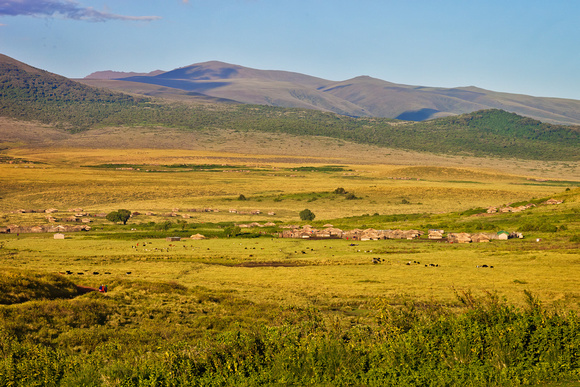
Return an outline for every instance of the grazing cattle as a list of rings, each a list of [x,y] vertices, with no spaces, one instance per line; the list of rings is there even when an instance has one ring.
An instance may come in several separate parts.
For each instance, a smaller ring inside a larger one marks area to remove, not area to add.
[[[99,272],[94,272],[91,274],[95,275],[99,275]]]
[[[127,275],[129,275],[133,272],[126,272]]]

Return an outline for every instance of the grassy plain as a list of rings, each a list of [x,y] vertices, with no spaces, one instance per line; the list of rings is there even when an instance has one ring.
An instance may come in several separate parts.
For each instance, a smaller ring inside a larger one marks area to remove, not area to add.
[[[35,225],[48,223],[43,213],[17,214],[10,212],[20,208],[57,208],[61,211],[79,207],[90,213],[101,213],[123,208],[144,213],[151,210],[156,216],[135,216],[127,226],[115,228],[104,219],[94,219],[92,232],[71,234],[66,241],[54,241],[51,234],[5,235],[5,249],[13,251],[3,264],[50,272],[75,271],[123,273],[131,270],[133,277],[149,280],[174,280],[187,286],[202,284],[212,289],[232,289],[250,299],[279,301],[284,304],[337,304],[352,305],[373,300],[377,295],[391,297],[404,295],[424,300],[453,301],[454,288],[500,292],[516,302],[523,288],[532,290],[548,302],[577,299],[580,278],[570,274],[578,261],[577,244],[568,242],[569,236],[578,232],[578,221],[563,215],[579,209],[577,189],[568,192],[565,204],[555,207],[540,207],[516,214],[497,214],[490,217],[459,216],[462,212],[472,209],[564,195],[579,182],[567,180],[542,180],[537,177],[510,174],[490,168],[415,166],[334,163],[340,168],[324,170],[330,161],[346,161],[319,157],[233,154],[204,151],[137,149],[123,150],[18,148],[8,152],[9,156],[34,161],[38,164],[1,164],[1,202],[2,224]],[[330,222],[341,228],[412,229],[426,230],[436,226],[452,231],[501,230],[515,231],[530,219],[551,217],[548,221],[567,228],[565,232],[544,234],[536,232],[521,241],[495,242],[488,244],[452,245],[419,240],[361,242],[360,246],[352,247],[345,241],[302,241],[262,237],[258,239],[187,241],[167,251],[168,244],[157,235],[148,235],[152,224],[173,221],[175,231],[217,235],[226,224],[275,221],[278,225],[301,224],[297,213],[307,207],[316,214],[315,227]],[[239,267],[248,262],[288,262],[286,267]],[[332,193],[338,186],[356,194],[357,199],[351,200]],[[215,171],[193,170],[190,165],[219,165],[223,169]],[[104,164],[131,164],[135,170],[105,169]],[[186,219],[162,217],[174,209],[190,216]],[[259,215],[231,214],[230,209],[244,211],[261,210]],[[374,255],[385,257],[384,265],[372,265],[371,260]],[[220,212],[186,212],[193,208],[213,208]],[[494,265],[494,270],[476,269],[481,264]],[[128,240],[110,238],[106,235],[124,235]],[[153,244],[147,251],[142,247],[145,241]],[[428,263],[439,264],[439,268],[423,267]],[[410,261],[420,261],[421,265],[405,265]],[[182,168],[165,168],[169,165],[182,165]],[[542,237],[542,243],[535,243],[535,237]],[[132,248],[141,240],[141,249]],[[236,200],[241,193],[247,200]],[[78,278],[83,282],[98,281]]]
[[[0,226],[48,225],[45,213],[19,213],[14,210],[57,208],[57,219],[73,215],[78,207],[94,215],[124,208],[140,212],[125,225],[115,225],[102,218],[93,218],[88,232],[66,233],[66,240],[55,240],[50,233],[0,234],[0,290],[7,300],[31,300],[0,308],[0,346],[9,356],[0,366],[4,379],[28,386],[44,379],[44,385],[244,385],[285,384],[510,385],[562,380],[578,381],[574,311],[580,310],[580,186],[573,164],[559,175],[554,163],[514,162],[511,170],[500,160],[452,159],[399,153],[396,164],[384,164],[380,155],[349,153],[316,154],[310,150],[299,155],[222,152],[218,150],[42,148],[6,149],[0,169]],[[464,245],[426,239],[370,241],[281,239],[273,235],[287,224],[305,224],[297,214],[306,207],[317,215],[310,223],[318,228],[329,222],[339,228],[416,229],[443,228],[447,231],[524,231],[526,238]],[[479,214],[480,208],[520,202],[538,205],[520,213]],[[225,238],[225,228],[247,222],[276,222],[274,227],[243,228],[237,237]],[[63,301],[75,293],[73,283],[84,288],[110,287],[106,295],[91,293]],[[199,234],[209,236],[206,240],[165,241],[165,236]],[[538,345],[520,338],[519,334],[545,337]],[[355,194],[355,200],[333,193],[338,186]],[[542,204],[547,197],[565,200],[559,205]],[[258,215],[230,213],[231,208],[240,212],[260,210]],[[207,207],[220,212],[190,212]],[[551,312],[538,311],[537,302]]]

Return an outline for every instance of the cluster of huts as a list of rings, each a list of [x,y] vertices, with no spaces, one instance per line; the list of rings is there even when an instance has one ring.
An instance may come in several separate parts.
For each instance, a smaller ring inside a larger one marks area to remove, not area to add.
[[[21,214],[30,213],[43,213],[47,214],[46,218],[49,223],[63,222],[70,223],[85,223],[82,225],[56,225],[54,224],[31,226],[9,225],[4,227],[0,227],[0,233],[9,233],[13,234],[24,233],[56,233],[59,235],[64,232],[73,232],[88,231],[92,229],[87,224],[92,222],[91,217],[106,217],[106,213],[98,214],[91,214],[84,212],[82,208],[74,208],[68,209],[68,213],[75,213],[72,215],[57,219],[53,214],[60,212],[55,208],[50,208],[48,209],[19,209],[11,212]]]
[[[520,212],[536,206],[535,204],[529,203],[528,204],[520,206],[514,207],[509,206],[497,207],[488,207],[486,212],[489,214],[499,213]]]
[[[492,232],[488,233],[484,232],[474,233],[468,233],[464,232],[458,233],[448,233],[446,238],[449,243],[482,243],[489,242],[492,240],[506,240],[514,238],[522,239],[524,237],[522,233],[516,232],[498,231],[500,232]],[[429,239],[445,239],[439,232],[430,232],[433,230],[429,230]],[[434,230],[437,231],[444,231],[442,230]]]
[[[91,230],[91,227],[87,225],[76,225],[72,226],[58,225],[50,225],[28,226],[9,225],[5,227],[0,227],[0,233],[8,233],[12,234],[25,233],[51,233],[74,232],[87,231]]]
[[[529,203],[524,205],[513,207],[509,205],[501,207],[488,207],[486,212],[489,214],[499,213],[520,212],[537,206],[533,203]],[[542,203],[548,205],[554,205],[563,203],[563,200],[560,200],[552,198]]]
[[[326,224],[323,229],[318,229],[308,225],[302,227],[296,226],[285,226],[290,229],[281,232],[279,236],[283,238],[316,239],[342,239],[363,241],[374,240],[399,239],[415,239],[424,233],[418,230],[376,230],[371,228],[363,230],[359,229],[355,229],[346,231],[336,228],[329,224]]]
[[[205,213],[218,213],[222,211],[220,209],[206,208],[198,208],[184,209],[174,208],[171,213],[162,214],[161,216],[168,217],[175,217],[190,218],[190,215],[186,213],[179,213],[182,212]],[[237,209],[229,209],[229,213],[244,215],[259,215],[263,213],[259,210],[243,211],[238,211]],[[151,216],[155,216],[156,214],[151,212],[147,212],[146,215]],[[275,212],[268,212],[267,214],[271,216],[275,215]]]
[[[363,230],[357,229],[346,231],[332,227],[332,225],[325,225],[323,229],[312,228],[309,224],[303,227],[295,226],[284,226],[288,229],[281,232],[279,236],[283,238],[312,239],[342,239],[362,241],[396,239],[406,239],[410,240],[415,239],[425,234],[422,230],[376,230],[371,228]],[[496,233],[451,233],[445,234],[444,230],[436,229],[430,229],[428,232],[428,238],[432,240],[445,240],[451,243],[488,242],[492,240],[506,240],[512,238],[523,238],[523,234],[514,232],[510,233],[505,231],[501,231]]]
[[[203,235],[198,233],[190,236],[190,239],[195,240],[202,240],[207,238]],[[169,236],[171,237],[166,237],[166,241],[173,242],[181,241],[182,239],[181,237],[173,236]]]
[[[229,213],[239,214],[244,215],[258,215],[262,213],[260,210],[246,211],[240,211],[236,209],[229,209]],[[276,215],[275,212],[274,212],[271,211],[266,213],[270,216]]]
[[[344,231],[334,227],[330,224],[325,224],[321,230],[308,225],[301,227],[297,225],[282,226],[286,229],[278,235],[283,238],[314,239],[324,239],[328,238],[364,241],[369,240],[404,239],[416,239],[425,233],[418,230],[376,230],[371,228],[363,230],[359,229]],[[434,240],[446,240],[451,243],[489,242],[491,240],[506,240],[512,238],[524,238],[521,233],[501,231],[496,233],[449,233],[445,236],[444,230],[430,229],[428,233],[428,238]],[[0,227],[0,233],[44,233],[49,232],[56,233],[69,232],[88,231],[92,228],[87,225],[78,225],[70,226],[49,224],[45,225],[27,227],[15,225]],[[48,222],[53,223],[59,221],[71,223],[91,223],[91,217],[106,217],[106,213],[92,214],[84,212],[82,208],[72,208],[67,211],[75,214],[59,219],[55,218],[52,214],[59,212],[54,208],[40,210],[30,209],[18,209],[12,213],[46,213]],[[514,207],[509,206],[499,207],[489,207],[486,212],[490,214],[497,213],[520,212],[536,206],[535,204],[529,203],[525,205]],[[248,224],[237,224],[239,228],[272,227],[277,225],[271,222],[263,224],[255,222]],[[174,208],[171,213],[161,216],[190,218],[189,214],[179,214],[180,208]],[[208,208],[198,209],[194,208],[180,211],[191,212],[220,212],[220,210]],[[247,212],[230,209],[229,213],[256,215],[261,214],[260,210]],[[560,204],[564,201],[551,198],[543,203],[550,205]],[[193,239],[201,239],[202,234],[192,236]],[[146,212],[147,216],[156,216],[151,212]],[[142,215],[135,211],[131,216]],[[275,212],[268,212],[268,215],[275,215]]]
[[[49,214],[45,217],[49,223],[62,222],[66,222],[73,223],[77,222],[86,223],[90,223],[92,222],[91,218],[93,217],[105,218],[107,213],[89,214],[91,213],[83,212],[83,208],[78,208],[68,209],[68,213],[74,213],[73,215],[67,216],[61,218],[57,218],[52,214],[54,214],[60,211],[54,208],[49,209],[42,210],[26,209],[19,209],[11,212],[20,214],[29,213],[44,213]]]
[[[259,228],[268,227],[275,227],[276,225],[275,223],[269,222],[262,224],[261,224],[257,222],[252,222],[254,223],[246,224],[237,224],[235,225],[241,228],[248,228],[261,227]]]

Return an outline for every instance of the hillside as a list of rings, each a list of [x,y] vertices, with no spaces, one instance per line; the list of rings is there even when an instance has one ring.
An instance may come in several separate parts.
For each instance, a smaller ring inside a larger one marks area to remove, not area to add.
[[[441,88],[397,84],[366,76],[336,82],[293,72],[255,69],[214,61],[190,65],[156,75],[118,77],[121,81],[161,86],[171,88],[164,90],[165,96],[171,95],[173,90],[186,91],[241,103],[285,107],[307,108],[360,117],[369,116],[418,121],[488,109],[501,109],[546,122],[564,124],[580,124],[580,100],[535,97],[491,91],[473,87]],[[117,89],[124,90],[120,84]]]
[[[580,160],[580,133],[578,127],[552,125],[498,110],[486,110],[460,116],[446,117],[418,123],[399,121],[384,118],[352,117],[309,109],[289,109],[259,105],[224,104],[215,102],[190,104],[158,102],[92,87],[4,58],[0,62],[0,115],[27,121],[38,121],[74,132],[100,127],[166,127],[192,131],[226,129],[244,132],[284,133],[299,136],[323,136],[358,143],[398,149],[437,153],[483,156],[494,156],[541,160]],[[198,72],[196,76],[210,82],[215,74]],[[304,84],[318,82],[312,79],[301,79]],[[288,79],[295,75],[285,74]],[[231,79],[238,75],[230,74]]]
[[[94,88],[30,66],[0,54],[0,115],[7,117],[50,124],[72,130],[80,130],[89,128],[97,124],[107,117],[119,112],[146,102],[144,98],[138,98],[104,89]]]

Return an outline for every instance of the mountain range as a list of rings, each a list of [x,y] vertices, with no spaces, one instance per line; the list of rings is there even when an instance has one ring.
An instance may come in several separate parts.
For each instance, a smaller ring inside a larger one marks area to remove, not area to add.
[[[126,92],[139,92],[147,95],[183,99],[186,95],[195,98],[203,97],[245,104],[257,104],[281,107],[313,109],[357,117],[379,117],[418,121],[467,113],[487,109],[499,109],[551,123],[564,124],[580,124],[580,100],[540,97],[491,91],[472,86],[468,87],[445,88],[407,85],[393,83],[367,76],[361,76],[343,81],[333,81],[294,72],[256,69],[215,61],[210,61],[179,68],[165,72],[158,70],[148,73],[119,73],[108,71],[96,72],[79,81],[95,86],[102,86]]]
[[[155,128],[163,133],[171,128],[185,133],[219,133],[220,141],[228,142],[229,133],[250,133],[259,137],[261,133],[283,134],[303,138],[305,142],[314,137],[334,138],[343,141],[388,148],[453,155],[465,155],[544,160],[580,160],[580,126],[546,123],[499,109],[488,109],[416,122],[364,115],[358,117],[310,108],[288,108],[263,104],[243,104],[233,99],[205,94],[201,86],[210,91],[237,86],[241,92],[249,84],[259,84],[282,95],[289,84],[302,85],[302,90],[313,90],[339,100],[339,96],[324,93],[344,93],[351,84],[328,86],[321,86],[322,80],[300,74],[283,72],[268,72],[242,68],[218,67],[219,71],[202,67],[185,68],[173,73],[129,77],[124,80],[91,80],[79,82],[39,69],[0,54],[0,143],[8,144],[33,141],[42,142],[46,131],[58,137],[89,134],[91,146],[104,146],[102,128],[123,128],[137,138],[148,128]],[[165,78],[169,80],[193,78],[189,83],[193,92],[150,83],[135,82],[127,79],[148,79],[160,82]],[[23,137],[10,129],[14,122],[26,122],[35,129]],[[184,103],[163,99],[148,98],[142,94],[148,94],[189,100]],[[97,88],[86,83],[106,83],[110,88]],[[118,91],[131,86],[131,95]],[[369,78],[361,78],[373,84],[377,84]],[[178,141],[171,146],[183,146]],[[343,106],[354,103],[346,101]],[[294,97],[299,95],[294,88]]]

